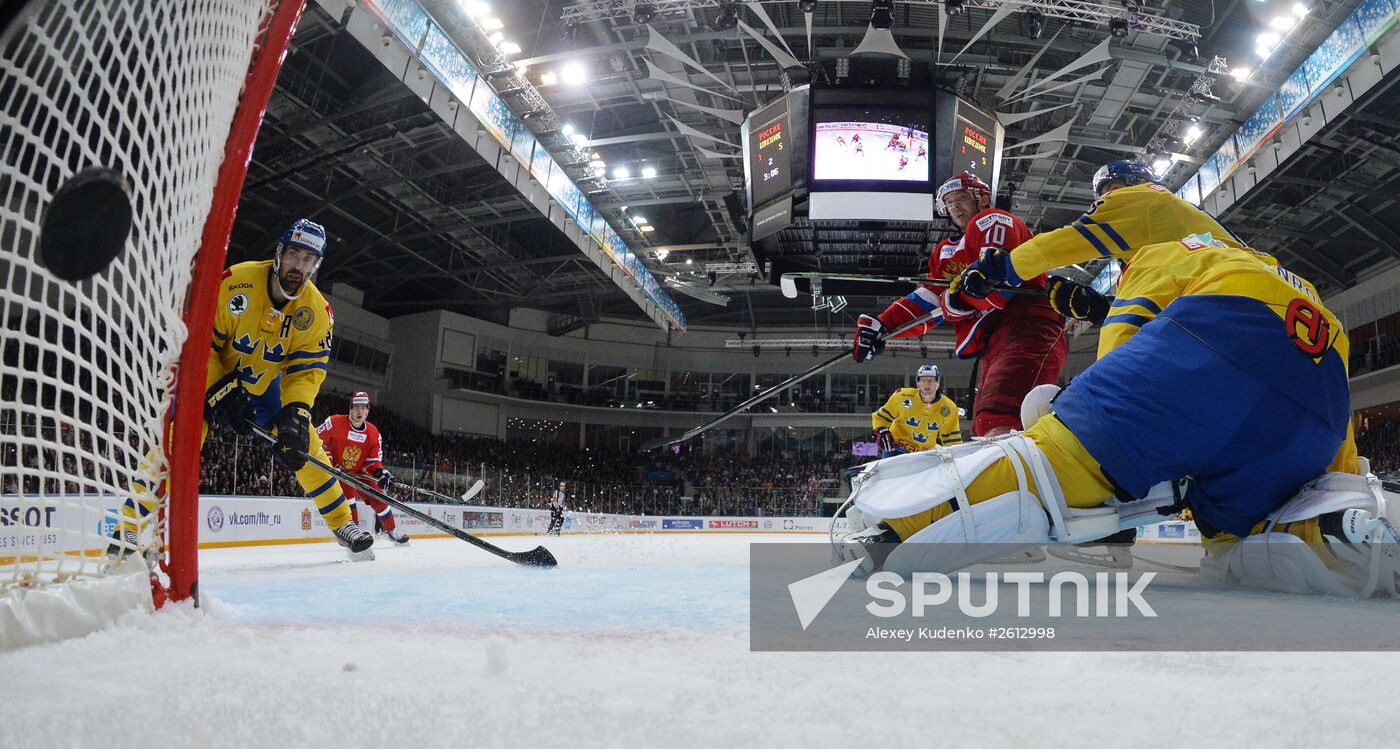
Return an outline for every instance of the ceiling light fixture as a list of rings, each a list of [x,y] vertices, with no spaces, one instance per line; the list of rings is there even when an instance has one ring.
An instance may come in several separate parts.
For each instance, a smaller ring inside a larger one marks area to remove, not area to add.
[[[584,83],[586,79],[586,73],[581,63],[573,62],[564,66],[561,72],[564,83],[571,85],[578,85]]]

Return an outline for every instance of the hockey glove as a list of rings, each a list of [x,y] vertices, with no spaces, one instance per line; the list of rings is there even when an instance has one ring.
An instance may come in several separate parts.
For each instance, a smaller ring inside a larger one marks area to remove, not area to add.
[[[310,421],[311,415],[309,406],[303,403],[294,402],[285,405],[274,420],[273,425],[276,431],[277,441],[275,448],[275,455],[279,462],[289,470],[295,472],[301,469],[307,462],[306,454],[310,445]]]
[[[390,494],[396,480],[392,473],[382,467],[378,467],[371,475],[376,481],[381,492],[385,494]]]
[[[240,436],[248,437],[252,436],[252,428],[249,422],[255,419],[252,397],[243,386],[236,370],[228,373],[213,384],[206,392],[205,419],[210,425],[232,430]]]
[[[998,248],[990,251],[981,259],[969,266],[949,284],[947,294],[952,297],[959,292],[978,299],[984,299],[995,290],[995,286],[1006,283],[1010,273],[1010,250]]]
[[[878,318],[867,315],[859,315],[858,323],[852,355],[854,360],[858,363],[868,360],[882,353],[885,346],[883,338],[884,326]]]
[[[894,439],[889,429],[885,428],[878,428],[875,433],[877,445],[880,451],[880,458],[885,458],[905,453],[904,449],[900,447]]]
[[[1049,276],[1048,292],[1050,304],[1059,313],[1065,317],[1088,322],[1096,326],[1102,325],[1108,314],[1111,304],[1111,299],[1101,294],[1092,288],[1063,277]]]

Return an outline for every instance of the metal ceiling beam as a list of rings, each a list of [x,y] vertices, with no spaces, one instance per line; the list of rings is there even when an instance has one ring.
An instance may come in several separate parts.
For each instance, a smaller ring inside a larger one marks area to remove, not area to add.
[[[1008,4],[1022,10],[1038,10],[1046,16],[1076,22],[1107,25],[1110,20],[1128,16],[1124,8],[1077,0],[965,0],[964,6],[994,9]],[[599,2],[578,3],[564,7],[560,19],[567,24],[616,19],[631,21],[631,8],[612,0],[603,0]],[[1136,13],[1137,30],[1177,39],[1194,41],[1200,38],[1200,26],[1146,13]],[[650,0],[658,16],[690,13],[695,10],[721,7],[727,0]],[[931,7],[942,4],[940,0],[901,0],[907,6],[924,6]],[[869,0],[825,0],[826,2],[857,3],[869,7]],[[768,4],[775,4],[775,0],[768,0]]]

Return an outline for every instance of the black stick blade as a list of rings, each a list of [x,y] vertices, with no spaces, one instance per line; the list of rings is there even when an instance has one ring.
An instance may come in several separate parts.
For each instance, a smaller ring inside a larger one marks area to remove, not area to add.
[[[525,566],[532,566],[550,568],[557,566],[557,561],[550,551],[543,546],[539,546],[530,551],[517,553],[512,555],[512,561]]]

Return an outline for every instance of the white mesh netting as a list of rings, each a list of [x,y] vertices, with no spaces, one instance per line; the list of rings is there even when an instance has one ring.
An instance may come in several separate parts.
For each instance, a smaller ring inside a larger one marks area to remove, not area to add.
[[[239,97],[269,4],[255,0],[33,0],[0,39],[0,256],[2,363],[0,374],[0,609],[7,597],[51,583],[103,575],[115,511],[141,481],[156,485],[168,470],[161,444],[163,418],[170,404],[173,373],[186,333],[181,318],[197,252]],[[131,187],[134,209],[133,228],[123,251],[107,268],[81,283],[60,281],[40,263],[36,251],[41,220],[54,192],[76,171],[101,165],[120,172]],[[142,543],[160,538],[159,529],[147,526]],[[196,444],[174,446],[177,451],[199,452]]]

